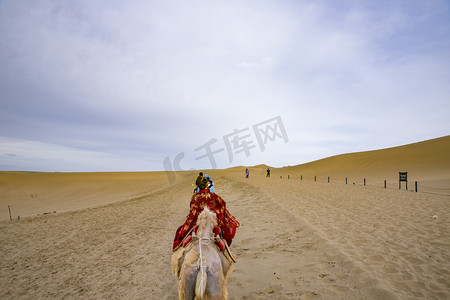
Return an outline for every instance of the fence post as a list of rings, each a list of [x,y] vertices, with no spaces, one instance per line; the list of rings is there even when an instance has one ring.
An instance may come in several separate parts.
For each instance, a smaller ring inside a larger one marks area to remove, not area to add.
[[[8,205],[8,206],[9,213],[10,219],[11,222],[12,220],[11,212],[10,205]]]
[[[384,180],[384,187],[386,190],[386,180]]]
[[[345,179],[346,185],[347,183],[347,176]]]
[[[301,176],[301,181],[302,179],[302,174]]]
[[[366,186],[366,178],[364,178],[364,186]]]
[[[328,184],[330,181],[330,177],[328,175]]]
[[[314,176],[314,181],[316,181],[316,176]]]
[[[416,180],[415,182],[415,191],[416,193],[418,189],[418,185]]]

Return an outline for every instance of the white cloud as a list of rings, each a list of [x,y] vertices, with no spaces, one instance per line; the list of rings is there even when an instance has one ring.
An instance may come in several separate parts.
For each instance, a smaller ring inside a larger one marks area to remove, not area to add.
[[[448,134],[450,60],[447,53],[450,47],[450,31],[448,5],[445,1],[415,1],[392,3],[369,2],[359,3],[326,1],[311,3],[304,1],[246,1],[173,3],[150,1],[123,2],[117,1],[80,1],[72,3],[47,1],[3,1],[0,5],[0,62],[1,136],[22,140],[34,140],[71,149],[117,156],[126,170],[151,156],[161,167],[164,157],[191,151],[214,137],[219,139],[234,129],[241,129],[278,115],[282,117],[291,142],[273,147],[279,152],[255,154],[236,163],[262,163],[269,160],[274,165],[327,155],[405,143]],[[200,164],[192,152],[182,163],[194,167]],[[409,124],[407,132],[395,129],[400,118]],[[61,168],[73,167],[69,158],[61,160]],[[0,143],[1,152],[18,155],[19,153],[4,150]],[[80,163],[90,155],[79,154]],[[221,166],[230,166],[225,158]],[[36,146],[36,150],[44,151],[45,147]],[[127,163],[127,154],[134,158]]]
[[[85,150],[47,143],[18,139],[6,138],[0,137],[0,168],[5,170],[26,171],[47,171],[51,172],[58,171],[128,171],[148,171],[159,167],[159,161],[154,160],[150,155],[146,157],[134,158],[132,152],[127,155],[118,155],[106,152]]]

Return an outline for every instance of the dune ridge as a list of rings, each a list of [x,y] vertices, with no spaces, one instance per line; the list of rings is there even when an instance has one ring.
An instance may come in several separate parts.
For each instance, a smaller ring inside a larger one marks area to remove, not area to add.
[[[443,137],[411,144],[384,149],[338,155],[307,163],[295,166],[282,168],[290,171],[305,172],[305,174],[312,174],[321,175],[326,174],[328,175],[363,174],[396,173],[400,171],[407,170],[412,173],[416,172],[420,174],[420,178],[439,178],[443,176],[449,176],[448,171],[450,168],[450,136]]]
[[[399,188],[399,172],[408,172],[408,189],[413,190],[416,180],[418,184],[418,189],[423,192],[450,195],[450,136],[443,137],[407,145],[384,149],[338,155],[299,165],[280,168],[271,168],[274,176],[289,176],[294,179],[313,180],[315,176],[317,181],[328,181],[329,176],[331,181],[345,182],[346,177],[348,184],[363,184],[365,178],[368,185],[383,187],[385,179],[388,188]],[[261,172],[264,167],[259,167],[256,171]],[[402,187],[405,188],[405,182]]]

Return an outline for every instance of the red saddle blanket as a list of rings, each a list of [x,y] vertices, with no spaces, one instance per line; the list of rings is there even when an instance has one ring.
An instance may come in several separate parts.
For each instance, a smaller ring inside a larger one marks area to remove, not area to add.
[[[193,195],[190,204],[190,211],[184,224],[177,229],[173,245],[173,250],[177,249],[182,243],[184,239],[192,230],[195,225],[196,225],[198,216],[206,205],[211,211],[216,212],[217,222],[222,232],[222,236],[227,245],[231,245],[232,240],[235,236],[236,230],[240,225],[236,218],[230,214],[226,207],[226,202],[218,195],[214,193],[211,193],[207,190],[203,190]]]

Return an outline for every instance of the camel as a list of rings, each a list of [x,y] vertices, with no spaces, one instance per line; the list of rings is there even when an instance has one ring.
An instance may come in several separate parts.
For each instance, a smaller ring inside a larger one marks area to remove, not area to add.
[[[197,227],[191,242],[178,248],[172,255],[171,261],[173,274],[178,278],[178,291],[180,300],[204,299],[213,300],[226,300],[227,296],[226,281],[234,266],[234,262],[225,256],[215,241],[224,242],[217,237],[217,221],[215,213],[205,207],[197,219]]]

